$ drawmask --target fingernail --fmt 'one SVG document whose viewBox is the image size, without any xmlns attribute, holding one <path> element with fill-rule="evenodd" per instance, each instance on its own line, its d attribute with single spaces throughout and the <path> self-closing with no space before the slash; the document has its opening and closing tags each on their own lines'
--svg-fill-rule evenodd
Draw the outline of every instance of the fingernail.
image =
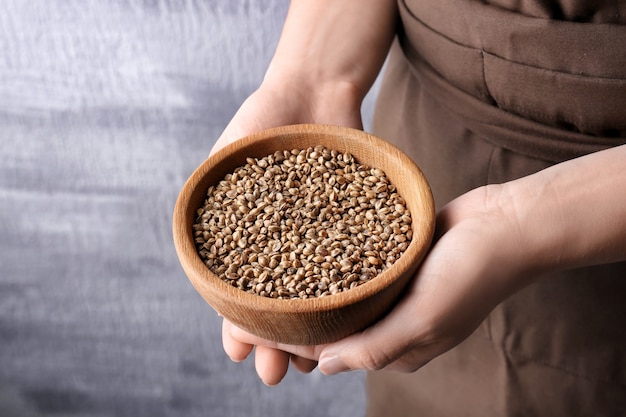
<svg viewBox="0 0 626 417">
<path fill-rule="evenodd" d="M 340 357 L 335 355 L 336 356 L 332 356 L 321 358 L 319 362 L 319 368 L 321 372 L 325 375 L 331 375 L 347 371 L 349 370 L 349 367 L 344 363 Z"/>
</svg>

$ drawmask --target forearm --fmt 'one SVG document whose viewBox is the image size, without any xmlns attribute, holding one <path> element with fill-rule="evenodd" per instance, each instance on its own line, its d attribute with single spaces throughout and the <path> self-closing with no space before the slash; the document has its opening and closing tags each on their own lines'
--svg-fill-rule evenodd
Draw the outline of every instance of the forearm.
<svg viewBox="0 0 626 417">
<path fill-rule="evenodd" d="M 500 203 L 506 217 L 510 219 L 518 249 L 517 260 L 531 269 L 542 271 L 559 270 L 626 260 L 626 146 L 621 146 L 562 163 L 535 174 L 503 185 Z"/>
<path fill-rule="evenodd" d="M 313 89 L 333 89 L 337 88 L 348 90 L 354 95 L 356 100 L 362 100 L 374 81 L 383 64 L 395 32 L 397 9 L 395 0 L 294 0 L 291 4 L 277 49 L 266 76 L 266 82 L 283 82 L 287 80 L 304 84 Z"/>
</svg>

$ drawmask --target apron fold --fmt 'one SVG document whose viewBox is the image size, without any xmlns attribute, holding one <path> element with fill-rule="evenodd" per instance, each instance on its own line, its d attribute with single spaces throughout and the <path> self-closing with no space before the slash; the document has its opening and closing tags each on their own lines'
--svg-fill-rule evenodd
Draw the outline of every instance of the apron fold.
<svg viewBox="0 0 626 417">
<path fill-rule="evenodd" d="M 626 25 L 557 21 L 533 17 L 475 0 L 400 0 L 401 29 L 391 52 L 379 95 L 373 125 L 374 133 L 393 142 L 413 158 L 428 177 L 438 208 L 469 190 L 490 183 L 499 183 L 530 175 L 554 164 L 626 143 Z M 565 416 L 580 415 L 623 416 L 626 409 L 626 327 L 622 322 L 626 314 L 626 262 L 552 274 L 503 301 L 465 342 L 437 358 L 415 373 L 404 375 L 388 372 L 368 373 L 368 416 Z"/>
</svg>

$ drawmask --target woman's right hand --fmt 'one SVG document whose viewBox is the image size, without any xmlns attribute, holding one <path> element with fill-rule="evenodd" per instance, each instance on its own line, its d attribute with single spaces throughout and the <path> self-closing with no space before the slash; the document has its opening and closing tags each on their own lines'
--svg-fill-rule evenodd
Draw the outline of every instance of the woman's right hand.
<svg viewBox="0 0 626 417">
<path fill-rule="evenodd" d="M 275 86 L 271 82 L 267 81 L 244 102 L 211 150 L 211 155 L 230 143 L 248 135 L 266 129 L 285 125 L 306 123 L 331 124 L 360 129 L 362 126 L 360 110 L 361 101 L 360 96 L 350 85 L 343 85 L 308 87 L 303 83 L 295 83 L 288 89 L 285 83 Z M 264 377 L 264 382 L 269 385 L 274 385 L 282 379 L 290 361 L 300 372 L 311 372 L 317 365 L 317 361 L 281 350 L 263 345 L 256 346 L 232 338 L 228 329 L 232 325 L 224 319 L 223 343 L 225 352 L 235 361 L 242 361 L 254 350 L 257 372 Z"/>
<path fill-rule="evenodd" d="M 351 1 L 323 0 L 292 0 L 277 49 L 261 86 L 244 102 L 211 150 L 212 154 L 240 138 L 259 131 L 284 125 L 308 123 L 329 124 L 362 129 L 360 109 L 362 101 L 380 71 L 394 36 L 398 16 L 396 0 L 373 0 Z M 264 376 L 264 382 L 269 385 L 277 384 L 285 374 L 290 361 L 299 371 L 310 372 L 318 363 L 305 352 L 291 353 L 259 344 L 254 352 L 258 374 Z M 242 342 L 231 336 L 229 329 L 233 326 L 225 320 L 223 336 L 224 349 L 234 361 L 244 360 L 253 351 L 254 345 Z"/>
</svg>

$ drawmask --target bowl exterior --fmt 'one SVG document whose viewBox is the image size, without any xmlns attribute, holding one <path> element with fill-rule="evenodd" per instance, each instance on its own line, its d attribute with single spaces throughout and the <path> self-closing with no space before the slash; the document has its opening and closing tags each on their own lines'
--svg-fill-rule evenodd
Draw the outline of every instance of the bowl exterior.
<svg viewBox="0 0 626 417">
<path fill-rule="evenodd" d="M 207 285 L 207 280 L 192 274 L 188 276 L 198 292 L 211 307 L 238 327 L 267 340 L 294 345 L 316 345 L 334 342 L 350 335 L 370 325 L 386 314 L 412 277 L 418 265 L 414 264 L 411 269 L 407 269 L 387 286 L 375 293 L 349 304 L 338 303 L 334 308 L 329 309 L 322 305 L 318 308 L 296 309 L 289 310 L 266 307 L 264 297 L 253 295 L 258 303 L 250 302 L 251 300 L 233 296 L 223 291 L 216 291 L 214 286 Z M 314 298 L 306 301 L 315 301 Z M 305 300 L 292 300 L 296 302 Z"/>
</svg>

